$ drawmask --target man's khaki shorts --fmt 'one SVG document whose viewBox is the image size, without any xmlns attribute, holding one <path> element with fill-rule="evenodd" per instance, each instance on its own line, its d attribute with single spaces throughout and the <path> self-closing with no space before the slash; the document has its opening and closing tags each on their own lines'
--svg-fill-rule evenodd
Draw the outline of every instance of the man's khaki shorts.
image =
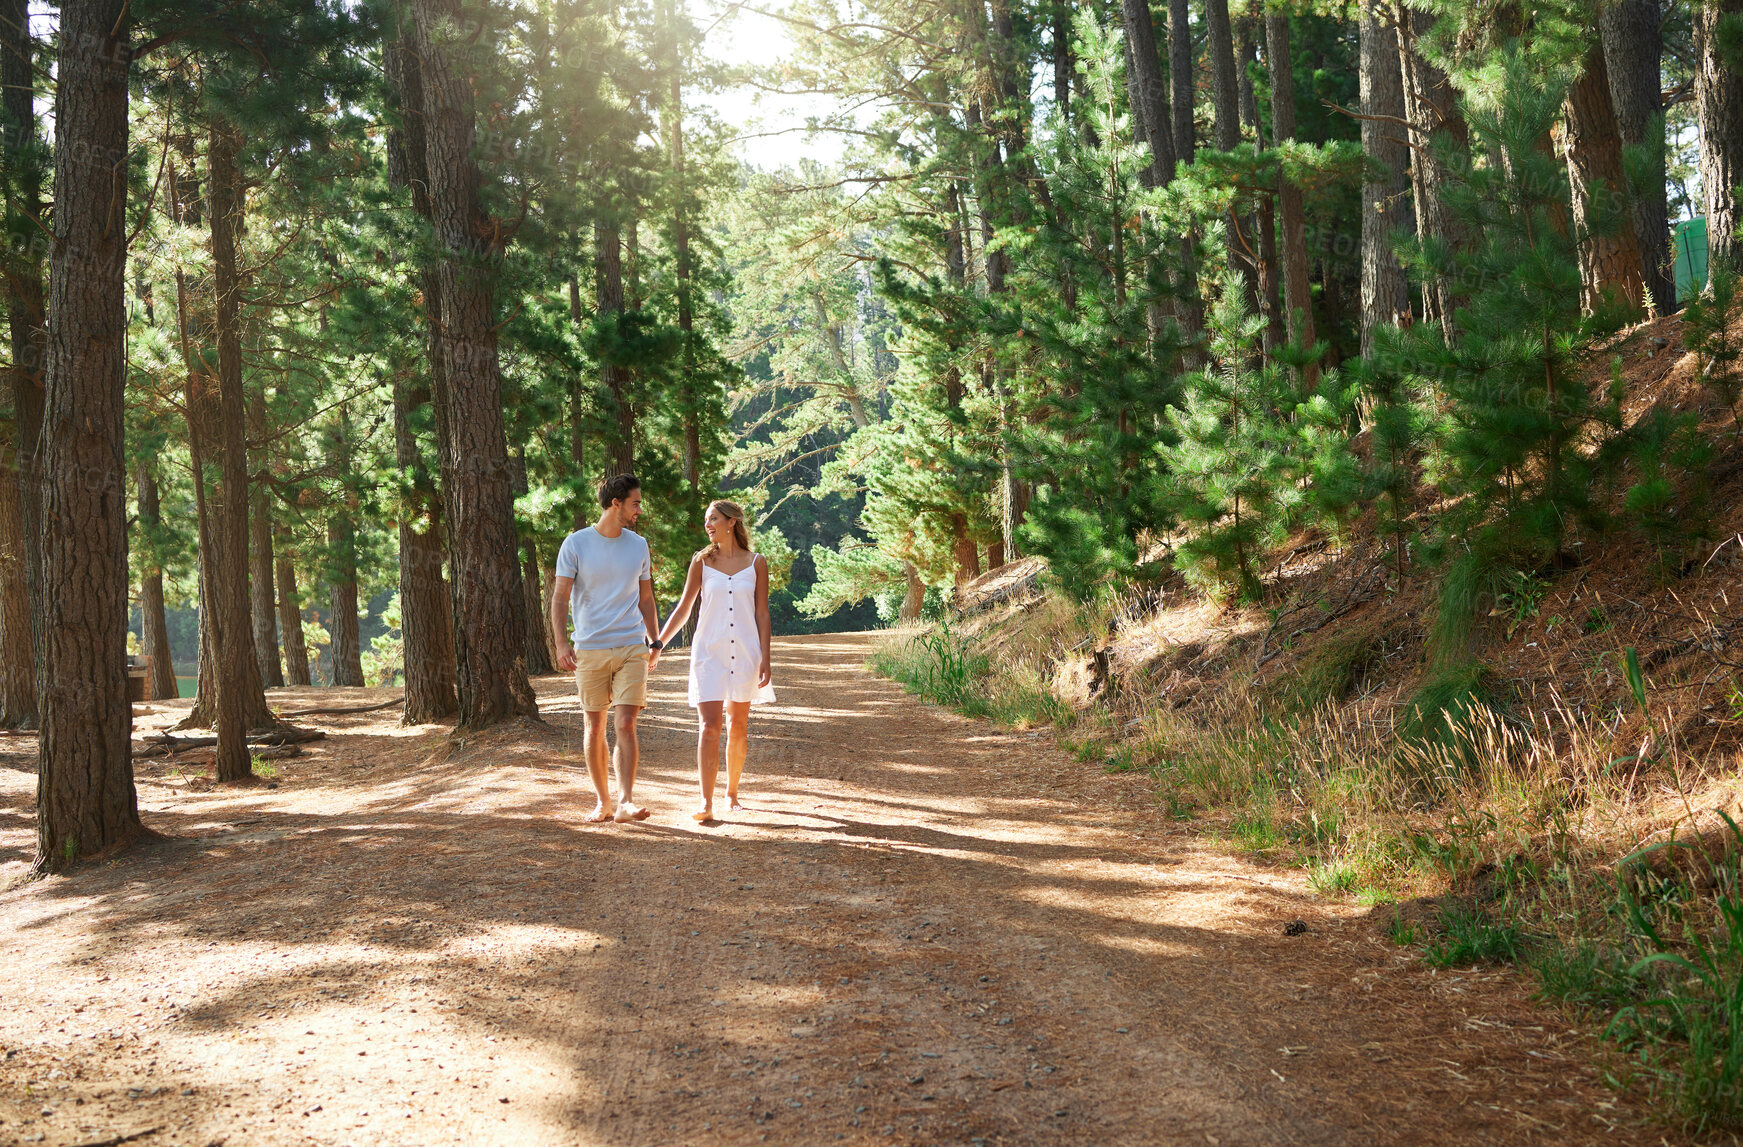
<svg viewBox="0 0 1743 1147">
<path fill-rule="evenodd" d="M 643 643 L 618 648 L 575 651 L 577 690 L 583 711 L 600 712 L 616 706 L 646 707 L 649 649 Z"/>
</svg>

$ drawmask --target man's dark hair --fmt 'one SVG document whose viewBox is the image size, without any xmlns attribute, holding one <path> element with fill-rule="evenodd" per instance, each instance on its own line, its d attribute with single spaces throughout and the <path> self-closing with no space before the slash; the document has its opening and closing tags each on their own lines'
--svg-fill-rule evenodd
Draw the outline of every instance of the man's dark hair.
<svg viewBox="0 0 1743 1147">
<path fill-rule="evenodd" d="M 607 509 L 616 501 L 626 499 L 631 492 L 640 489 L 641 485 L 638 478 L 631 474 L 620 474 L 606 479 L 600 484 L 598 497 L 601 507 Z"/>
</svg>

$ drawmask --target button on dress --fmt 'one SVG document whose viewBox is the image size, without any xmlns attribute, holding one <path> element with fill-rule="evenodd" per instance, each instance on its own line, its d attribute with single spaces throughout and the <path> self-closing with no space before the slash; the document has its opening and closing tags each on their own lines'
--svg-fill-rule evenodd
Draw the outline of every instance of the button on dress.
<svg viewBox="0 0 1743 1147">
<path fill-rule="evenodd" d="M 757 687 L 761 661 L 761 644 L 755 611 L 756 561 L 731 576 L 703 562 L 699 615 L 690 657 L 687 703 L 693 707 L 704 701 L 725 701 L 764 704 L 776 701 L 773 686 Z"/>
</svg>

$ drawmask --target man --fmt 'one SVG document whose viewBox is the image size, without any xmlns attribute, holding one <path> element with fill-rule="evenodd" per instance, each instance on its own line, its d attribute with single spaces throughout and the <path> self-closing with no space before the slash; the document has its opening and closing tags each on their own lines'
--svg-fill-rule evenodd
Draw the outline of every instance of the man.
<svg viewBox="0 0 1743 1147">
<path fill-rule="evenodd" d="M 636 720 L 645 703 L 650 656 L 661 648 L 648 542 L 632 530 L 642 510 L 639 479 L 627 474 L 608 478 L 598 490 L 602 512 L 596 524 L 568 535 L 559 550 L 550 612 L 559 668 L 576 672 L 577 689 L 586 720 L 584 749 L 597 803 L 587 821 L 627 823 L 648 818 L 649 812 L 633 804 L 632 793 L 639 759 Z M 605 721 L 609 709 L 616 734 L 616 800 L 609 799 Z M 571 645 L 565 608 L 575 624 Z"/>
</svg>

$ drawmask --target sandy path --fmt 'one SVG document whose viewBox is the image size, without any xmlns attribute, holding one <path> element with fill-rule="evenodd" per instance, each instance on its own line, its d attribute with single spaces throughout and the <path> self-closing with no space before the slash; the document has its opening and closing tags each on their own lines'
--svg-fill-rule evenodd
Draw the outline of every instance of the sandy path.
<svg viewBox="0 0 1743 1147">
<path fill-rule="evenodd" d="M 455 751 L 436 727 L 399 729 L 380 717 L 313 718 L 335 735 L 284 767 L 277 789 L 198 791 L 162 765 L 141 776 L 146 821 L 169 837 L 89 870 L 0 892 L 0 1143 L 208 1143 L 1141 1142 L 1225 1144 L 1660 1141 L 1597 1082 L 1593 1047 L 1501 973 L 1432 973 L 1367 931 L 1350 908 L 1320 904 L 1297 877 L 1217 856 L 1155 810 L 1144 784 L 1071 762 L 1043 735 L 1003 733 L 917 703 L 861 669 L 867 637 L 783 640 L 776 659 L 781 705 L 758 714 L 745 814 L 707 829 L 690 822 L 692 774 L 680 655 L 665 664 L 646 723 L 639 798 L 656 812 L 645 826 L 585 826 L 576 705 L 562 678 L 538 683 L 547 724 L 496 730 Z M 0 760 L 0 880 L 22 873 L 31 842 L 28 741 Z M 1299 917 L 1311 930 L 1286 938 L 1281 924 Z"/>
</svg>

